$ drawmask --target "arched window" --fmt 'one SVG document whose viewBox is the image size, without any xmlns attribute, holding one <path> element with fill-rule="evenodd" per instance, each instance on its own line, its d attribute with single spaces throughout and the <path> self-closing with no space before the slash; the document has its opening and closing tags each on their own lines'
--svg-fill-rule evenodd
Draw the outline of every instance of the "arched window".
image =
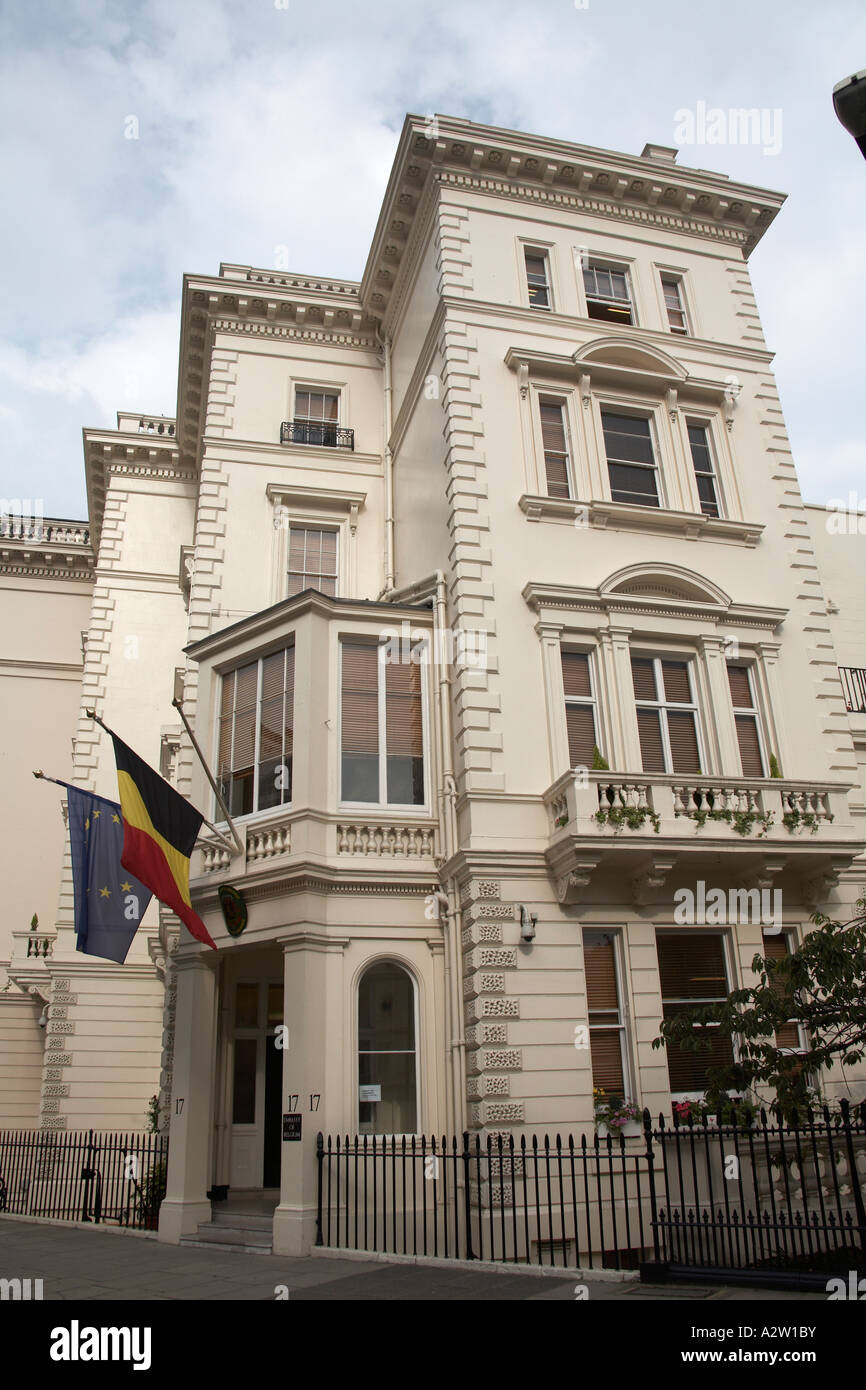
<svg viewBox="0 0 866 1390">
<path fill-rule="evenodd" d="M 358 1048 L 359 1132 L 369 1134 L 402 1134 L 417 1132 L 417 1069 L 414 983 L 407 971 L 393 962 L 380 962 L 368 967 L 360 980 L 358 994 Z"/>
</svg>

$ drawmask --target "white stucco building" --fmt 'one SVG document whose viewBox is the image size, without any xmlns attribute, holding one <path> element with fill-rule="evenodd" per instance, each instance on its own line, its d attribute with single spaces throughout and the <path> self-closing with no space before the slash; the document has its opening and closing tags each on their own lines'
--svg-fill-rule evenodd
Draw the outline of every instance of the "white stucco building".
<svg viewBox="0 0 866 1390">
<path fill-rule="evenodd" d="M 16 710 L 6 752 L 7 917 L 0 943 L 0 1125 L 141 1128 L 149 1097 L 159 1088 L 173 1154 L 159 1232 L 175 1240 L 209 1218 L 211 1185 L 279 1190 L 274 1248 L 303 1249 L 312 1235 L 315 1133 L 577 1132 L 592 1128 L 594 1084 L 658 1111 L 701 1091 L 702 1060 L 652 1050 L 660 1020 L 688 999 L 713 999 L 748 978 L 755 951 L 796 945 L 816 906 L 844 916 L 862 892 L 866 820 L 866 616 L 860 590 L 866 535 L 833 533 L 824 510 L 803 504 L 749 275 L 747 258 L 782 206 L 781 195 L 677 164 L 676 151 L 651 144 L 635 157 L 450 119 L 407 117 L 361 284 L 230 265 L 184 279 L 176 421 L 120 414 L 117 429 L 84 430 L 90 522 L 33 532 L 7 524 L 0 550 L 6 685 Z M 176 689 L 229 802 L 242 850 L 205 835 L 193 859 L 193 901 L 220 949 L 207 951 L 152 906 L 123 968 L 76 954 L 59 792 L 31 780 L 33 766 L 115 798 L 111 743 L 84 713 L 90 707 L 215 822 L 224 820 L 171 702 Z M 707 890 L 780 892 L 779 934 L 763 935 L 760 919 L 682 924 L 674 894 Z M 244 895 L 249 922 L 239 937 L 228 934 L 217 893 L 227 883 Z M 303 1143 L 281 1143 L 281 1116 L 302 1114 Z"/>
</svg>

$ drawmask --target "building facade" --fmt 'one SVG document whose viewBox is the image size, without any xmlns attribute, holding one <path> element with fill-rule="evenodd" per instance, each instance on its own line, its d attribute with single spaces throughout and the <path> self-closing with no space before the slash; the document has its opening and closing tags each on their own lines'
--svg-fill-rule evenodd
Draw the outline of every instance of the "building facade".
<svg viewBox="0 0 866 1390">
<path fill-rule="evenodd" d="M 866 541 L 854 526 L 843 551 L 824 511 L 803 504 L 749 276 L 747 258 L 782 205 L 780 195 L 676 164 L 676 150 L 649 144 L 638 158 L 445 118 L 406 120 L 361 284 L 231 266 L 184 280 L 176 420 L 119 415 L 117 430 L 84 430 L 90 516 L 78 550 L 10 535 L 2 554 L 11 602 L 44 607 L 58 626 L 30 656 L 28 606 L 8 674 L 47 692 L 42 717 L 74 747 L 45 745 L 44 770 L 114 797 L 111 744 L 86 711 L 98 714 L 214 822 L 193 857 L 192 900 L 219 947 L 211 953 L 152 904 L 123 968 L 75 955 L 68 855 L 51 789 L 32 783 L 5 842 L 22 845 L 0 1025 L 27 1061 L 4 1123 L 138 1128 L 156 1088 L 172 1151 L 159 1234 L 176 1241 L 210 1218 L 210 1188 L 275 1190 L 274 1249 L 306 1249 L 315 1217 L 315 1135 L 591 1131 L 596 1087 L 660 1111 L 704 1091 L 706 1060 L 652 1049 L 662 1017 L 749 981 L 754 953 L 792 949 L 816 908 L 848 916 L 863 890 L 866 620 L 855 584 Z M 58 889 L 59 910 L 37 898 L 49 930 L 30 932 L 33 826 L 50 821 L 40 893 Z M 179 721 L 176 695 L 218 782 L 237 840 Z M 243 897 L 247 921 L 233 936 L 219 896 L 229 886 Z M 29 778 L 32 742 L 21 739 L 13 772 Z M 80 665 L 70 644 L 72 628 L 87 630 Z"/>
</svg>

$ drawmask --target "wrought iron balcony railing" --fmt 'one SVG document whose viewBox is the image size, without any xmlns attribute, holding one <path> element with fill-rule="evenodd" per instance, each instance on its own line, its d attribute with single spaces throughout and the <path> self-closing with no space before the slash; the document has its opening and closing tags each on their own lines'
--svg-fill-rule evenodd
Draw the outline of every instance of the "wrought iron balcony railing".
<svg viewBox="0 0 866 1390">
<path fill-rule="evenodd" d="M 848 712 L 866 713 L 866 668 L 838 667 Z"/>
<path fill-rule="evenodd" d="M 280 443 L 294 443 L 354 450 L 354 430 L 337 426 L 333 423 L 320 421 L 294 420 L 281 423 Z"/>
</svg>

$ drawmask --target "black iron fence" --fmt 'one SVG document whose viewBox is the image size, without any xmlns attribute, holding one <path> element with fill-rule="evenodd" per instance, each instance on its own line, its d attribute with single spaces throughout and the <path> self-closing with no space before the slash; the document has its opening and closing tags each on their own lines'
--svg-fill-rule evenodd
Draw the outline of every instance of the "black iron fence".
<svg viewBox="0 0 866 1390">
<path fill-rule="evenodd" d="M 866 712 L 866 668 L 838 667 L 843 688 L 847 710 L 851 712 Z"/>
<path fill-rule="evenodd" d="M 169 1141 L 165 1135 L 89 1131 L 0 1130 L 0 1212 L 100 1223 L 111 1222 L 126 1226 L 155 1228 L 160 1204 L 165 1193 Z"/>
<path fill-rule="evenodd" d="M 866 1103 L 853 1111 L 843 1104 L 839 1112 L 810 1112 L 776 1124 L 762 1111 L 753 1121 L 722 1124 L 709 1117 L 687 1124 L 653 1123 L 645 1110 L 642 1129 L 630 1136 L 489 1136 L 380 1138 L 375 1136 L 318 1137 L 318 1244 L 337 1248 L 594 1269 L 650 1268 L 656 1272 L 762 1271 L 796 1275 L 843 1267 L 866 1271 Z"/>
</svg>

